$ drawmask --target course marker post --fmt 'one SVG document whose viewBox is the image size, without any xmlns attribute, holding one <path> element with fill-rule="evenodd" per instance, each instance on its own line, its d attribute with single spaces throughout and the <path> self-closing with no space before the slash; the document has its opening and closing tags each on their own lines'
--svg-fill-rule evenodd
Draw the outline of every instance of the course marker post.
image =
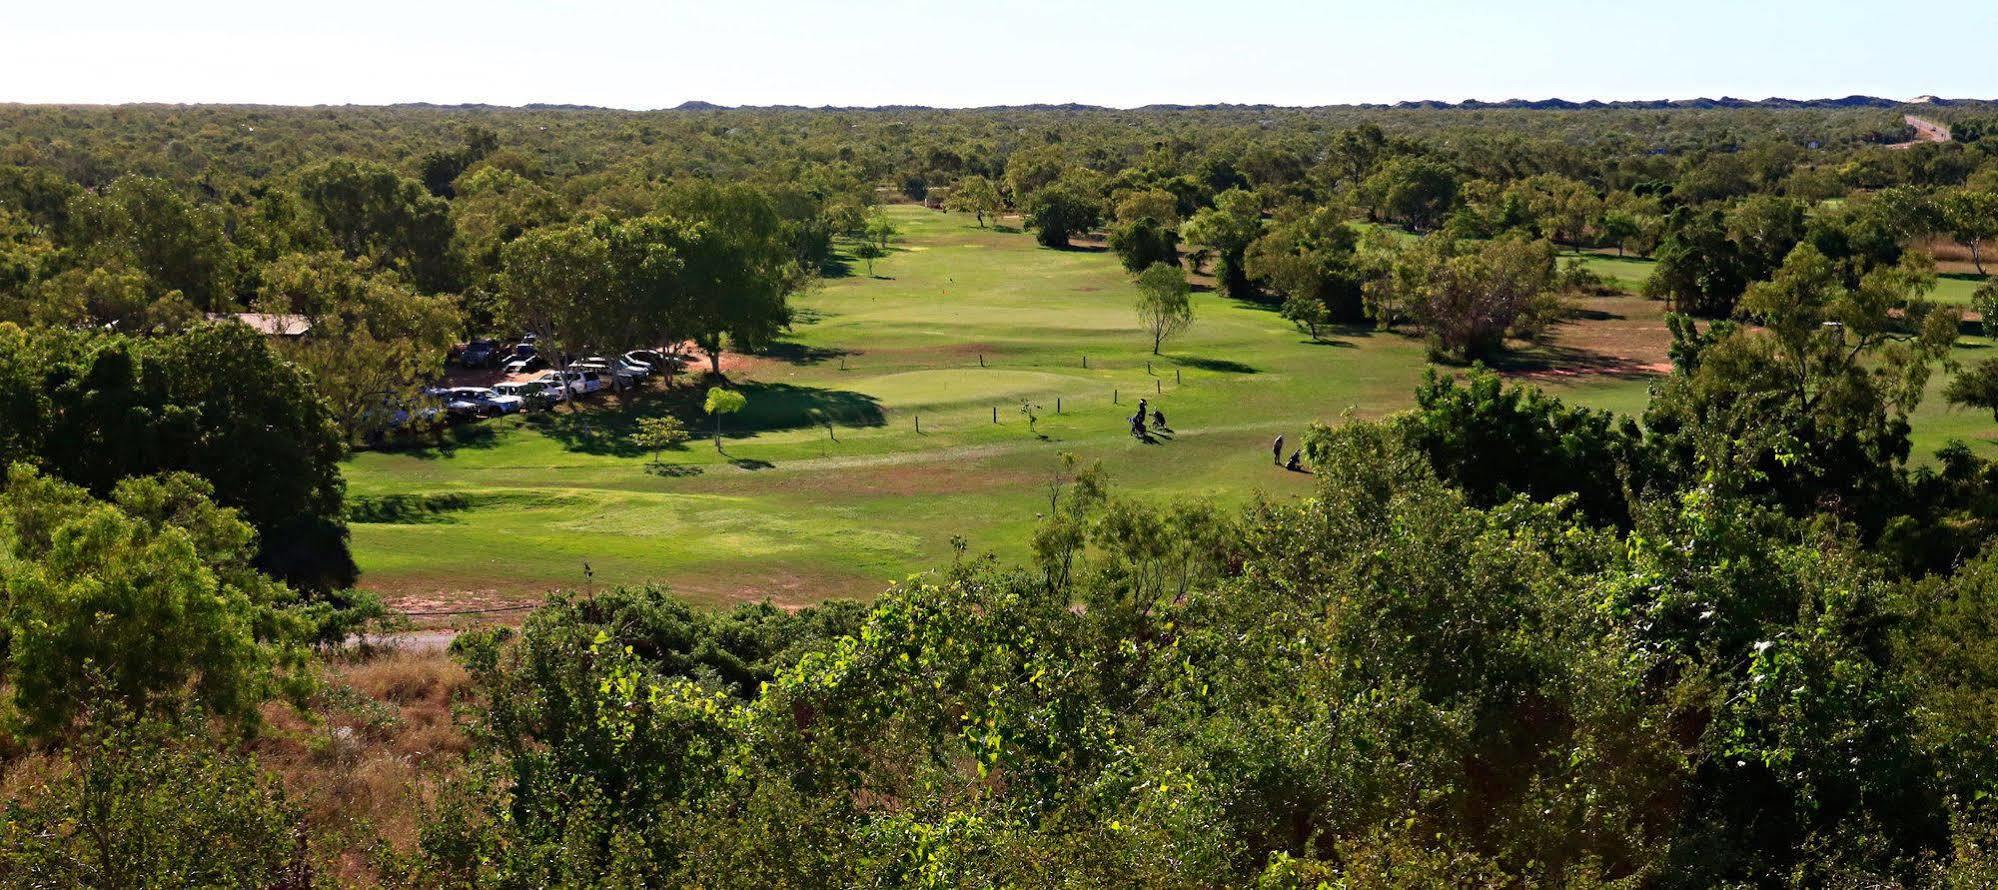
<svg viewBox="0 0 1998 890">
<path fill-rule="evenodd" d="M 1181 369 L 1175 367 L 1175 381 L 1176 385 L 1181 384 L 1183 381 L 1181 375 Z"/>
<path fill-rule="evenodd" d="M 996 406 L 991 407 L 992 417 L 992 423 L 997 424 L 998 422 L 998 411 Z"/>
<path fill-rule="evenodd" d="M 1056 412 L 1058 415 L 1062 413 L 1062 402 L 1061 397 L 1057 396 L 1057 410 Z"/>
<path fill-rule="evenodd" d="M 1113 404 L 1120 404 L 1120 393 L 1118 389 L 1113 388 Z"/>
<path fill-rule="evenodd" d="M 1162 379 L 1155 379 L 1155 393 L 1162 393 Z"/>
</svg>

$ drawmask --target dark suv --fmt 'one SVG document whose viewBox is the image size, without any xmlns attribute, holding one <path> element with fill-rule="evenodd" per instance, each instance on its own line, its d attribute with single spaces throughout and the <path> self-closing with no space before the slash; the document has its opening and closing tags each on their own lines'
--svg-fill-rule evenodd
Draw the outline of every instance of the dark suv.
<svg viewBox="0 0 1998 890">
<path fill-rule="evenodd" d="M 499 344 L 491 340 L 472 340 L 461 351 L 458 358 L 461 366 L 468 368 L 496 368 L 500 362 L 502 355 Z"/>
</svg>

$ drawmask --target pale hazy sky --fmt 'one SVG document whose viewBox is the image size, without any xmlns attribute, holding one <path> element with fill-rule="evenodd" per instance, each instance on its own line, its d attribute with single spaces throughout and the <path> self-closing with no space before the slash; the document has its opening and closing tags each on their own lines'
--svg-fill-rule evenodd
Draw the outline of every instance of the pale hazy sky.
<svg viewBox="0 0 1998 890">
<path fill-rule="evenodd" d="M 1301 105 L 1410 99 L 1824 97 L 1852 94 L 1998 97 L 1998 0 L 1934 0 L 1909 3 L 1779 0 L 1372 0 L 980 0 L 976 2 L 553 0 L 259 0 L 0 0 L 0 102 L 498 103 L 554 102 L 654 109 L 697 98 L 724 104 L 974 105 L 1074 101 L 1108 105 L 1231 102 Z"/>
</svg>

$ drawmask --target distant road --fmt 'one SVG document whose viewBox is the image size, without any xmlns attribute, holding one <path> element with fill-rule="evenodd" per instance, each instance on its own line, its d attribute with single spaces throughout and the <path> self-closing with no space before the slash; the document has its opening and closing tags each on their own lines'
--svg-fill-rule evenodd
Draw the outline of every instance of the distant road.
<svg viewBox="0 0 1998 890">
<path fill-rule="evenodd" d="M 1912 114 L 1904 116 L 1905 122 L 1914 129 L 1917 137 L 1915 142 L 1949 142 L 1952 138 L 1949 128 L 1945 125 Z M 1905 143 L 1896 147 L 1904 147 L 1913 143 Z"/>
</svg>

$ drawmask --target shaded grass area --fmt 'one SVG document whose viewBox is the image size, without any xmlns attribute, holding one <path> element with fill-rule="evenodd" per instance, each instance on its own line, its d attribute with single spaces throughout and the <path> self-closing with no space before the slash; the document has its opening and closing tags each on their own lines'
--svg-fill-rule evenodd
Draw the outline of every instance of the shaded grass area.
<svg viewBox="0 0 1998 890">
<path fill-rule="evenodd" d="M 1020 558 L 1061 451 L 1104 464 L 1117 491 L 1143 497 L 1202 496 L 1232 502 L 1308 495 L 1311 479 L 1270 465 L 1269 441 L 1281 433 L 1295 444 L 1311 422 L 1383 415 L 1407 406 L 1428 363 L 1420 336 L 1358 328 L 1326 330 L 1318 343 L 1261 305 L 1198 291 L 1193 328 L 1154 357 L 1133 313 L 1134 290 L 1112 254 L 1041 249 L 1019 232 L 976 227 L 970 218 L 901 206 L 889 208 L 906 240 L 875 271 L 832 279 L 797 302 L 802 322 L 777 346 L 728 373 L 749 407 L 723 421 L 723 452 L 712 447 L 713 423 L 698 411 L 704 388 L 691 379 L 578 412 L 507 418 L 452 431 L 428 448 L 356 455 L 346 466 L 364 586 L 398 597 L 488 601 L 582 585 L 586 562 L 596 584 L 663 583 L 696 600 L 717 604 L 766 598 L 798 605 L 833 596 L 872 596 L 890 582 L 949 562 L 953 535 L 1005 558 Z M 1544 341 L 1507 358 L 1502 368 L 1579 404 L 1641 413 L 1666 342 L 1660 303 L 1626 296 L 1588 299 Z M 1988 416 L 1940 405 L 1940 373 L 1916 422 L 1918 455 L 1950 438 L 1982 438 L 1993 428 Z M 654 459 L 628 440 L 640 418 L 679 415 L 697 439 Z M 1140 397 L 1166 412 L 1174 434 L 1135 440 L 1125 423 Z M 1648 261 L 1587 254 L 1584 260 L 1613 282 L 1632 288 L 1650 271 Z M 1968 357 L 1987 342 L 1977 338 L 1959 353 Z M 1036 406 L 1031 428 L 1021 405 Z"/>
</svg>

